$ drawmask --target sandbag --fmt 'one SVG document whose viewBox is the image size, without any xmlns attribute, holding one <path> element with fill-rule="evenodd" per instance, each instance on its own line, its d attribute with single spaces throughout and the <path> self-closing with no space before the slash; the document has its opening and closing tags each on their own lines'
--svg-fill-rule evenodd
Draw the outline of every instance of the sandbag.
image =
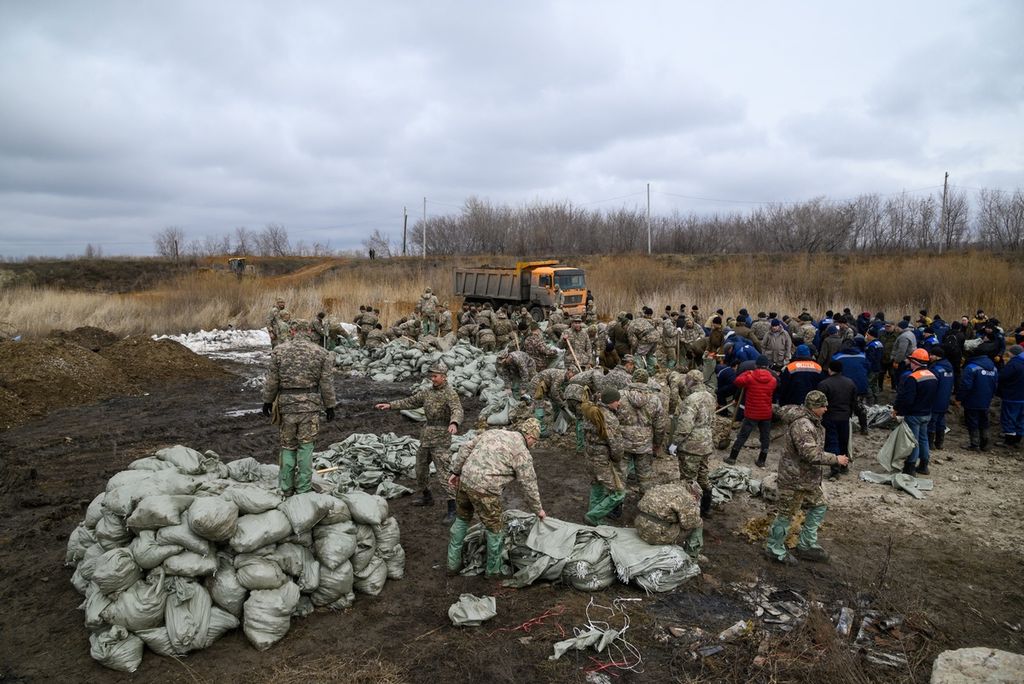
<svg viewBox="0 0 1024 684">
<path fill-rule="evenodd" d="M 362 571 L 354 572 L 354 577 L 353 586 L 355 590 L 365 594 L 376 596 L 381 592 L 386 581 L 388 573 L 386 564 L 379 556 L 373 556 Z"/>
<path fill-rule="evenodd" d="M 251 457 L 247 457 L 227 463 L 228 476 L 232 479 L 239 482 L 259 482 L 264 479 L 264 472 L 261 464 L 255 459 Z"/>
<path fill-rule="evenodd" d="M 462 594 L 457 602 L 450 606 L 448 613 L 449 618 L 454 626 L 478 626 L 483 622 L 496 616 L 496 599 L 492 596 L 477 597 L 471 594 Z"/>
<path fill-rule="evenodd" d="M 105 627 L 107 624 L 102 615 L 112 602 L 111 598 L 103 593 L 94 583 L 90 583 L 86 591 L 86 599 L 77 607 L 84 612 L 84 623 L 87 628 L 95 630 Z"/>
<path fill-rule="evenodd" d="M 246 485 L 235 485 L 224 489 L 220 496 L 225 500 L 234 503 L 242 514 L 258 514 L 274 509 L 283 501 L 280 494 L 258 486 Z"/>
<path fill-rule="evenodd" d="M 229 542 L 232 549 L 239 553 L 251 552 L 267 545 L 276 543 L 288 537 L 292 532 L 291 524 L 285 514 L 278 510 L 273 510 L 260 514 L 252 514 L 240 516 L 237 521 L 236 529 Z"/>
<path fill-rule="evenodd" d="M 135 672 L 141 663 L 144 643 L 139 637 L 129 633 L 123 626 L 113 626 L 108 629 L 94 633 L 89 637 L 90 645 L 90 656 L 101 664 L 110 669 L 130 673 Z"/>
<path fill-rule="evenodd" d="M 296 544 L 284 543 L 278 545 L 269 556 L 277 563 L 286 574 L 292 577 L 303 593 L 309 593 L 315 590 L 319 583 L 319 568 L 320 564 L 308 547 Z"/>
<path fill-rule="evenodd" d="M 108 511 L 104 511 L 94 530 L 94 535 L 99 545 L 105 550 L 109 550 L 126 546 L 130 543 L 132 536 L 126 526 L 122 517 Z"/>
<path fill-rule="evenodd" d="M 126 589 L 141 578 L 141 569 L 135 561 L 132 553 L 128 549 L 118 548 L 104 553 L 97 561 L 91 579 L 97 586 L 103 594 L 110 595 Z"/>
<path fill-rule="evenodd" d="M 334 608 L 344 608 L 351 604 L 354 577 L 351 563 L 346 562 L 334 569 L 321 565 L 318 588 L 312 594 L 310 598 L 315 606 L 330 606 Z"/>
<path fill-rule="evenodd" d="M 162 566 L 168 575 L 173 576 L 193 577 L 207 576 L 213 574 L 217 567 L 216 558 L 212 555 L 202 555 L 189 551 L 184 551 L 166 559 Z"/>
<path fill-rule="evenodd" d="M 136 486 L 144 482 L 148 481 L 152 474 L 152 471 L 136 470 L 125 470 L 117 473 L 109 478 L 105 486 L 105 492 L 109 493 L 114 490 L 126 486 Z"/>
<path fill-rule="evenodd" d="M 250 590 L 261 590 L 276 589 L 285 583 L 288 579 L 277 562 L 270 558 L 273 548 L 262 552 L 238 554 L 234 560 L 234 566 L 239 584 Z"/>
<path fill-rule="evenodd" d="M 285 514 L 289 521 L 295 534 L 301 534 L 310 530 L 329 512 L 334 508 L 333 497 L 329 495 L 312 492 L 306 492 L 291 496 L 278 506 L 278 510 Z"/>
<path fill-rule="evenodd" d="M 377 549 L 382 555 L 387 553 L 400 543 L 400 529 L 397 521 L 394 517 L 390 517 L 379 525 L 373 526 L 373 530 Z"/>
<path fill-rule="evenodd" d="M 357 543 L 357 535 L 356 526 L 349 521 L 330 525 L 321 524 L 314 528 L 313 534 L 317 557 L 322 565 L 333 570 L 350 560 L 355 552 Z"/>
<path fill-rule="evenodd" d="M 140 473 L 143 478 L 112 489 L 108 489 L 102 504 L 103 509 L 124 517 L 130 516 L 135 507 L 143 498 L 153 495 L 177 495 L 190 494 L 196 489 L 196 483 L 193 477 L 171 470 L 163 471 L 123 471 L 117 475 L 128 473 Z"/>
<path fill-rule="evenodd" d="M 96 563 L 105 552 L 98 544 L 87 549 L 83 558 L 78 564 L 74 574 L 79 576 L 87 587 L 91 581 Z M 84 586 L 79 591 L 84 594 L 86 593 Z M 76 587 L 80 586 L 76 583 Z M 73 584 L 75 583 L 73 577 Z"/>
<path fill-rule="evenodd" d="M 405 553 L 401 544 L 397 545 L 386 555 L 381 556 L 386 563 L 388 579 L 399 580 L 404 577 L 405 557 Z"/>
<path fill-rule="evenodd" d="M 284 543 L 295 544 L 309 548 L 313 548 L 313 536 L 312 531 L 308 531 L 301 534 L 291 534 L 279 543 Z"/>
<path fill-rule="evenodd" d="M 212 601 L 206 589 L 194 580 L 182 577 L 168 578 L 168 595 L 165 611 L 165 623 L 171 648 L 174 653 L 180 655 L 202 648 L 210 625 L 212 606 Z"/>
<path fill-rule="evenodd" d="M 239 515 L 239 509 L 236 504 L 219 497 L 204 497 L 195 499 L 188 511 L 188 523 L 191 530 L 200 537 L 216 542 L 229 540 L 234 533 Z"/>
<path fill-rule="evenodd" d="M 223 609 L 236 616 L 241 615 L 244 602 L 248 595 L 248 590 L 239 583 L 234 567 L 232 558 L 226 553 L 217 553 L 217 569 L 213 576 L 207 579 L 206 586 L 214 602 Z"/>
<path fill-rule="evenodd" d="M 183 517 L 183 522 L 177 525 L 162 528 L 156 532 L 156 541 L 160 544 L 169 544 L 181 546 L 187 550 L 200 555 L 210 555 L 212 551 L 211 543 L 193 532 L 188 521 L 188 517 L 186 513 Z"/>
<path fill-rule="evenodd" d="M 127 527 L 133 531 L 144 530 L 155 530 L 164 527 L 178 525 L 181 521 L 181 514 L 193 504 L 194 497 L 190 495 L 151 495 L 140 500 L 132 513 L 126 520 Z"/>
<path fill-rule="evenodd" d="M 198 648 L 203 649 L 208 647 L 225 633 L 238 627 L 239 623 L 238 618 L 229 612 L 213 605 L 211 609 L 211 615 L 208 629 Z"/>
<path fill-rule="evenodd" d="M 302 594 L 293 613 L 293 617 L 303 618 L 311 614 L 315 611 L 315 607 L 307 594 Z"/>
<path fill-rule="evenodd" d="M 289 581 L 277 589 L 253 591 L 244 604 L 243 630 L 247 638 L 257 650 L 265 650 L 284 637 L 290 627 L 290 619 L 300 599 L 300 591 L 297 585 Z"/>
<path fill-rule="evenodd" d="M 352 564 L 355 572 L 362 571 L 370 561 L 373 556 L 375 549 L 375 538 L 373 534 L 373 529 L 368 525 L 356 525 L 356 550 L 351 559 Z"/>
<path fill-rule="evenodd" d="M 160 565 L 168 558 L 184 551 L 184 547 L 173 544 L 159 544 L 156 539 L 156 532 L 149 530 L 142 530 L 130 543 L 129 548 L 136 562 L 143 570 L 150 570 Z"/>
<path fill-rule="evenodd" d="M 122 626 L 131 632 L 163 626 L 166 601 L 165 576 L 163 570 L 159 570 L 136 582 L 119 596 L 101 612 L 101 618 L 108 624 Z"/>
<path fill-rule="evenodd" d="M 351 521 L 351 514 L 347 505 L 343 500 L 335 496 L 331 496 L 331 508 L 325 516 L 321 520 L 319 524 L 328 525 Z"/>
<path fill-rule="evenodd" d="M 159 459 L 155 457 L 145 457 L 131 462 L 128 466 L 129 470 L 155 471 L 172 469 L 170 470 L 177 470 L 174 464 Z"/>
<path fill-rule="evenodd" d="M 381 497 L 363 492 L 359 490 L 354 490 L 340 495 L 349 508 L 353 521 L 362 525 L 380 525 L 388 516 L 388 508 L 387 501 Z"/>
<path fill-rule="evenodd" d="M 90 503 L 87 508 L 83 524 L 90 529 L 94 529 L 96 525 L 99 521 L 103 513 L 102 502 L 105 496 L 105 492 L 100 492 Z"/>
<path fill-rule="evenodd" d="M 95 534 L 95 533 L 83 524 L 79 524 L 72 532 L 69 538 L 65 558 L 65 566 L 75 566 L 83 559 L 88 548 L 98 543 Z"/>
<path fill-rule="evenodd" d="M 154 455 L 154 457 L 165 462 L 172 464 L 179 472 L 190 475 L 197 475 L 204 472 L 203 464 L 204 456 L 199 452 L 193 449 L 180 445 L 158 450 Z"/>
</svg>

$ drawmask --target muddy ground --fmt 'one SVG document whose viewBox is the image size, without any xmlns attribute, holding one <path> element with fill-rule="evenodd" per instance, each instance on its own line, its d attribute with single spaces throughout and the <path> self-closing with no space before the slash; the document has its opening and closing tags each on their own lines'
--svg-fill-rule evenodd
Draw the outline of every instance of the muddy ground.
<svg viewBox="0 0 1024 684">
<path fill-rule="evenodd" d="M 294 623 L 285 639 L 263 654 L 250 647 L 240 629 L 181 661 L 146 653 L 139 671 L 131 676 L 106 670 L 89 657 L 88 635 L 63 561 L 67 537 L 107 479 L 134 459 L 175 442 L 215 451 L 228 459 L 250 456 L 272 463 L 277 432 L 257 413 L 228 416 L 228 412 L 259 408 L 260 397 L 246 377 L 259 369 L 223 364 L 235 375 L 168 385 L 145 396 L 118 397 L 98 404 L 63 409 L 0 434 L 0 682 L 89 681 L 426 681 L 581 682 L 610 657 L 589 651 L 549 661 L 553 643 L 585 622 L 588 602 L 608 606 L 619 597 L 631 620 L 627 636 L 643 657 L 637 673 L 610 670 L 612 681 L 927 681 L 935 654 L 949 647 L 988 646 L 1024 653 L 1024 599 L 1021 531 L 1024 506 L 1020 456 L 997 450 L 985 456 L 962 451 L 963 431 L 955 425 L 932 469 L 937 488 L 923 501 L 850 478 L 825 485 L 832 502 L 821 540 L 834 557 L 830 565 L 803 563 L 794 569 L 769 564 L 739 531 L 748 520 L 765 513 L 765 503 L 742 494 L 716 512 L 706 525 L 706 573 L 672 594 L 651 596 L 622 585 L 592 595 L 549 583 L 512 591 L 480 578 L 445 578 L 443 567 L 447 531 L 441 522 L 442 507 L 416 508 L 409 497 L 391 501 L 407 556 L 406 579 L 388 582 L 380 597 L 358 596 L 352 608 L 342 612 L 321 611 Z M 691 653 L 691 638 L 671 636 L 667 627 L 699 627 L 712 634 L 752 614 L 733 583 L 760 582 L 794 590 L 823 606 L 792 633 L 758 630 L 703 659 Z M 373 402 L 405 394 L 410 386 L 338 377 L 339 419 L 326 426 L 323 445 L 355 432 L 417 433 L 416 426 L 398 414 L 373 412 Z M 898 668 L 879 667 L 836 639 L 828 617 L 841 603 L 905 615 L 908 623 L 886 650 L 906 654 L 909 665 Z M 545 441 L 534 454 L 546 511 L 552 516 L 581 523 L 587 482 L 580 459 L 570 450 Z M 463 592 L 498 595 L 498 616 L 480 628 L 456 629 L 449 625 L 447 609 Z M 885 435 L 878 430 L 856 447 L 864 466 Z M 750 466 L 757 451 L 748 448 L 741 459 Z M 626 522 L 635 513 L 635 496 L 626 507 Z M 777 442 L 769 459 L 769 469 L 777 466 Z"/>
</svg>

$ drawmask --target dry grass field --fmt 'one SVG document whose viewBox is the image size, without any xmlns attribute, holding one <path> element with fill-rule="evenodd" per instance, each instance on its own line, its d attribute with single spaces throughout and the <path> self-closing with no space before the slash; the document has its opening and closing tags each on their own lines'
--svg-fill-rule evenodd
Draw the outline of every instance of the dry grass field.
<svg viewBox="0 0 1024 684">
<path fill-rule="evenodd" d="M 665 306 L 698 303 L 705 314 L 720 307 L 732 314 L 745 305 L 748 309 L 794 313 L 805 307 L 815 312 L 848 306 L 855 310 L 886 311 L 890 317 L 927 308 L 949 319 L 982 308 L 1012 327 L 1024 319 L 1024 272 L 1013 258 L 982 252 L 939 255 L 850 256 L 846 255 L 720 255 L 709 257 L 677 255 L 564 258 L 563 262 L 584 267 L 602 317 L 648 305 L 659 311 Z M 167 333 L 227 327 L 259 327 L 277 295 L 284 297 L 295 317 L 308 318 L 323 308 L 342 320 L 351 320 L 361 303 L 377 306 L 388 323 L 409 312 L 424 287 L 431 287 L 452 306 L 461 304 L 452 295 L 452 268 L 457 265 L 512 264 L 515 258 L 484 256 L 429 259 L 401 258 L 382 260 L 334 259 L 298 261 L 288 273 L 237 278 L 224 270 L 204 268 L 184 271 L 146 289 L 127 293 L 79 292 L 64 286 L 6 287 L 0 290 L 0 322 L 30 337 L 89 324 L 121 334 Z"/>
</svg>

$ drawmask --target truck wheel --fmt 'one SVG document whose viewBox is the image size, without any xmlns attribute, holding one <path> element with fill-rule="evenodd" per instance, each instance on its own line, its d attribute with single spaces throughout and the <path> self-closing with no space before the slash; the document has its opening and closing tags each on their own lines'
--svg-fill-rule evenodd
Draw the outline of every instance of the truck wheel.
<svg viewBox="0 0 1024 684">
<path fill-rule="evenodd" d="M 539 306 L 535 306 L 530 309 L 530 313 L 535 322 L 541 322 L 545 320 L 544 310 Z"/>
</svg>

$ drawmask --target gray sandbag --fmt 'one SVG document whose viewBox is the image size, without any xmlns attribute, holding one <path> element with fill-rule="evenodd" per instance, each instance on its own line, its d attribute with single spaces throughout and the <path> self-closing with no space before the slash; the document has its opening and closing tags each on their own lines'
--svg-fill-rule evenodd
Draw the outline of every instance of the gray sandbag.
<svg viewBox="0 0 1024 684">
<path fill-rule="evenodd" d="M 313 534 L 317 557 L 322 565 L 332 570 L 336 569 L 350 560 L 355 552 L 357 543 L 357 533 L 356 526 L 349 521 L 330 525 L 321 524 L 313 529 Z"/>
<path fill-rule="evenodd" d="M 105 492 L 100 492 L 90 503 L 87 508 L 83 524 L 90 529 L 94 529 L 96 525 L 99 521 L 103 513 L 102 502 L 105 496 Z"/>
<path fill-rule="evenodd" d="M 207 579 L 206 586 L 214 603 L 237 617 L 241 615 L 244 602 L 248 595 L 248 590 L 239 583 L 234 567 L 232 558 L 226 553 L 217 553 L 217 569 L 213 576 Z"/>
<path fill-rule="evenodd" d="M 123 547 L 130 543 L 132 536 L 126 526 L 122 517 L 108 511 L 104 511 L 94 530 L 94 535 L 99 545 L 105 550 Z"/>
<path fill-rule="evenodd" d="M 298 586 L 290 581 L 276 589 L 253 591 L 244 604 L 243 630 L 246 636 L 256 649 L 261 651 L 265 650 L 284 637 L 290 627 L 290 619 L 297 606 L 301 594 Z"/>
<path fill-rule="evenodd" d="M 333 608 L 344 608 L 351 604 L 354 578 L 353 569 L 350 562 L 346 562 L 334 569 L 321 565 L 318 589 L 313 592 L 310 598 L 315 606 L 329 606 Z"/>
<path fill-rule="evenodd" d="M 288 579 L 277 562 L 269 556 L 273 551 L 273 547 L 253 553 L 238 554 L 234 559 L 234 565 L 238 582 L 248 590 L 261 590 L 276 589 L 285 583 Z"/>
<path fill-rule="evenodd" d="M 321 520 L 319 524 L 328 525 L 351 521 L 351 514 L 346 503 L 341 499 L 331 495 L 331 508 L 325 516 Z"/>
<path fill-rule="evenodd" d="M 134 470 L 125 470 L 114 474 L 107 482 L 104 491 L 108 493 L 123 486 L 136 486 L 144 482 L 148 481 L 152 474 L 152 471 Z"/>
<path fill-rule="evenodd" d="M 209 594 L 203 586 L 194 580 L 182 577 L 172 577 L 167 580 L 168 594 L 165 610 L 165 623 L 172 652 L 179 655 L 202 648 L 210 625 L 212 606 L 212 601 Z"/>
<path fill-rule="evenodd" d="M 260 482 L 263 478 L 263 472 L 260 463 L 255 459 L 251 457 L 247 457 L 226 463 L 229 477 L 234 480 L 240 482 Z"/>
<path fill-rule="evenodd" d="M 86 590 L 86 598 L 78 608 L 84 612 L 84 623 L 86 627 L 93 630 L 102 628 L 107 625 L 102 615 L 112 602 L 112 599 L 101 591 L 97 585 L 91 582 Z"/>
<path fill-rule="evenodd" d="M 492 596 L 477 597 L 471 594 L 462 594 L 457 602 L 450 606 L 448 613 L 449 618 L 454 626 L 478 626 L 483 622 L 496 616 L 496 599 Z"/>
<path fill-rule="evenodd" d="M 149 530 L 142 530 L 130 543 L 129 548 L 136 562 L 143 570 L 150 570 L 160 565 L 168 558 L 184 551 L 184 547 L 172 544 L 159 544 L 156 539 L 156 532 Z"/>
<path fill-rule="evenodd" d="M 137 473 L 143 475 L 142 479 L 128 483 L 107 491 L 102 504 L 104 509 L 124 517 L 130 516 L 135 507 L 143 498 L 153 495 L 177 495 L 192 494 L 197 486 L 194 478 L 172 470 L 164 471 L 123 471 L 114 477 L 127 473 Z"/>
<path fill-rule="evenodd" d="M 163 626 L 167 594 L 165 587 L 165 575 L 163 570 L 157 570 L 144 579 L 135 582 L 130 588 L 123 592 L 101 612 L 101 618 L 108 624 L 122 626 L 131 632 Z"/>
<path fill-rule="evenodd" d="M 156 533 L 156 541 L 160 544 L 168 544 L 182 546 L 187 550 L 200 555 L 210 555 L 213 550 L 209 541 L 201 537 L 193 532 L 188 522 L 188 515 L 184 514 L 182 523 L 160 529 Z"/>
<path fill-rule="evenodd" d="M 139 630 L 136 634 L 150 650 L 159 655 L 167 657 L 175 657 L 179 655 L 185 655 L 176 653 L 171 643 L 168 631 L 164 625 L 158 627 L 145 630 Z"/>
<path fill-rule="evenodd" d="M 577 542 L 563 570 L 562 580 L 581 591 L 597 591 L 608 587 L 616 582 L 616 574 L 608 546 L 604 539 L 597 535 L 582 538 L 582 534 L 577 536 Z"/>
<path fill-rule="evenodd" d="M 315 557 L 310 549 L 298 544 L 284 543 L 278 545 L 269 556 L 277 563 L 286 574 L 292 577 L 303 593 L 309 593 L 315 590 L 319 584 L 320 563 Z"/>
<path fill-rule="evenodd" d="M 104 553 L 97 561 L 91 579 L 104 594 L 109 595 L 125 590 L 141 578 L 141 569 L 135 561 L 130 550 L 123 548 L 118 548 Z"/>
<path fill-rule="evenodd" d="M 608 542 L 619 579 L 624 583 L 634 582 L 648 592 L 666 592 L 674 589 L 687 580 L 700 574 L 700 568 L 681 547 L 673 545 L 650 545 L 640 539 L 633 528 L 600 527 L 598 529 L 612 534 Z"/>
<path fill-rule="evenodd" d="M 388 574 L 387 567 L 383 559 L 373 556 L 362 571 L 354 571 L 353 588 L 361 593 L 375 596 L 379 594 L 383 588 L 386 582 Z"/>
<path fill-rule="evenodd" d="M 340 495 L 348 506 L 353 520 L 358 524 L 365 525 L 380 525 L 388 516 L 388 508 L 387 501 L 381 497 L 369 494 L 359 490 L 354 490 Z"/>
<path fill-rule="evenodd" d="M 315 607 L 312 602 L 309 596 L 303 593 L 300 598 L 293 613 L 293 617 L 304 618 L 311 614 L 315 611 Z"/>
<path fill-rule="evenodd" d="M 210 646 L 215 641 L 228 631 L 235 629 L 239 626 L 239 620 L 229 612 L 216 606 L 212 606 L 209 626 L 205 635 L 199 642 L 198 649 L 204 649 Z"/>
<path fill-rule="evenodd" d="M 291 534 L 280 542 L 281 543 L 295 544 L 309 548 L 313 548 L 313 538 L 312 531 L 308 531 L 301 534 Z"/>
<path fill-rule="evenodd" d="M 203 454 L 193 449 L 180 445 L 158 450 L 154 455 L 154 457 L 165 462 L 172 464 L 179 472 L 190 475 L 197 475 L 204 472 L 203 464 L 204 458 Z"/>
<path fill-rule="evenodd" d="M 376 547 L 379 553 L 384 554 L 391 551 L 396 546 L 400 543 L 400 529 L 397 521 L 394 517 L 390 517 L 381 524 L 372 527 L 375 538 Z"/>
<path fill-rule="evenodd" d="M 123 626 L 113 626 L 108 629 L 94 633 L 89 637 L 90 647 L 90 656 L 105 667 L 113 670 L 131 673 L 136 671 L 142 660 L 144 643 L 139 637 L 129 633 Z"/>
<path fill-rule="evenodd" d="M 135 460 L 128 465 L 129 470 L 155 471 L 172 469 L 170 470 L 176 470 L 176 466 L 172 463 L 167 462 L 151 456 Z"/>
<path fill-rule="evenodd" d="M 289 521 L 295 534 L 301 534 L 310 530 L 329 512 L 334 509 L 333 496 L 312 492 L 306 492 L 291 496 L 278 506 L 278 510 L 285 514 Z"/>
<path fill-rule="evenodd" d="M 181 553 L 168 557 L 161 566 L 169 576 L 177 576 L 194 578 L 211 575 L 217 570 L 216 560 L 213 554 L 202 555 L 189 551 L 182 551 Z"/>
<path fill-rule="evenodd" d="M 166 495 L 160 494 L 148 496 L 140 500 L 126 521 L 127 527 L 133 531 L 144 530 L 156 530 L 164 527 L 178 525 L 181 521 L 181 514 L 192 505 L 195 497 L 191 495 Z"/>
<path fill-rule="evenodd" d="M 236 504 L 219 497 L 201 497 L 194 500 L 188 512 L 188 525 L 195 534 L 210 541 L 219 542 L 229 540 L 234 533 L 239 515 L 239 509 Z"/>
<path fill-rule="evenodd" d="M 238 484 L 228 487 L 220 494 L 221 498 L 234 503 L 242 514 L 256 514 L 265 512 L 276 508 L 282 501 L 281 495 L 277 493 L 259 486 Z"/>
<path fill-rule="evenodd" d="M 356 525 L 356 549 L 351 559 L 352 564 L 355 572 L 362 571 L 370 561 L 375 551 L 375 546 L 376 542 L 372 527 L 368 525 Z"/>
<path fill-rule="evenodd" d="M 386 563 L 388 579 L 399 580 L 404 577 L 405 557 L 404 549 L 399 543 L 386 555 L 381 556 Z"/>
<path fill-rule="evenodd" d="M 258 514 L 243 515 L 238 518 L 235 532 L 229 542 L 233 550 L 239 553 L 247 553 L 271 544 L 277 543 L 292 534 L 292 527 L 286 515 L 278 510 L 273 510 Z"/>
<path fill-rule="evenodd" d="M 72 578 L 72 584 L 84 595 L 91 581 L 97 560 L 106 552 L 97 544 L 87 549 L 83 558 L 78 564 Z"/>
<path fill-rule="evenodd" d="M 65 559 L 65 566 L 76 566 L 83 559 L 88 548 L 98 543 L 94 532 L 85 526 L 84 524 L 80 524 L 74 529 L 69 537 Z"/>
</svg>

